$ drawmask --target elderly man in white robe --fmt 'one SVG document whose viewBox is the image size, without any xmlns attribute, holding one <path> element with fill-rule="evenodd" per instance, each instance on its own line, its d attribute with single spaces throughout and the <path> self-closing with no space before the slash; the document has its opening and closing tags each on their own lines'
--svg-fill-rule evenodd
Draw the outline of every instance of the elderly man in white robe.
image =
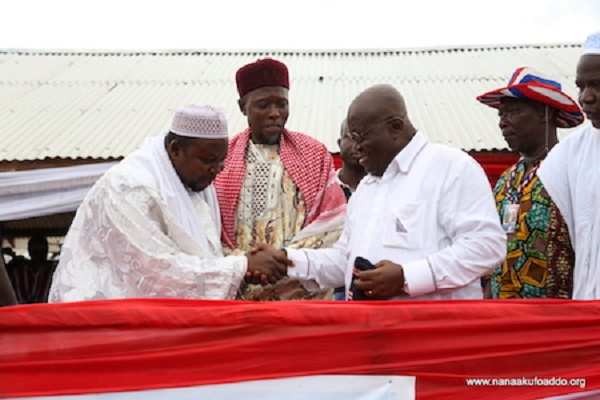
<svg viewBox="0 0 600 400">
<path fill-rule="evenodd" d="M 224 257 L 220 237 L 220 212 L 212 182 L 222 169 L 228 146 L 227 123 L 222 112 L 207 106 L 188 105 L 177 109 L 170 132 L 147 139 L 140 148 L 106 173 L 92 188 L 80 206 L 63 245 L 58 266 L 54 275 L 49 302 L 146 297 L 200 299 L 233 299 L 246 273 L 260 274 L 272 283 L 284 277 L 286 259 L 265 252 Z"/>
<path fill-rule="evenodd" d="M 567 225 L 572 244 L 575 250 L 575 262 L 573 282 L 573 299 L 582 300 L 593 300 L 600 299 L 600 212 L 598 196 L 598 185 L 600 181 L 600 31 L 589 36 L 583 46 L 583 51 L 577 66 L 576 77 L 576 84 L 579 89 L 578 101 L 589 122 L 567 137 L 554 147 L 538 171 L 538 175 L 563 216 Z"/>
</svg>

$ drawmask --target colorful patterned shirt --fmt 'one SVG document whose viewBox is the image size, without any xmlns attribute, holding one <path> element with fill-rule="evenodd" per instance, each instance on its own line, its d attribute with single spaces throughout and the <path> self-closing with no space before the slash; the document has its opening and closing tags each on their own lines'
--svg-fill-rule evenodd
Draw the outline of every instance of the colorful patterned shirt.
<svg viewBox="0 0 600 400">
<path fill-rule="evenodd" d="M 520 159 L 515 165 L 504 172 L 497 182 L 494 192 L 500 220 L 504 220 L 504 213 L 511 201 L 516 201 L 520 204 L 514 233 L 508 233 L 507 250 L 507 259 L 491 273 L 491 283 L 492 297 L 501 299 L 514 298 L 538 298 L 551 297 L 570 298 L 572 293 L 572 267 L 574 263 L 574 254 L 570 242 L 566 225 L 557 208 L 544 188 L 535 171 L 531 174 L 526 174 L 524 161 Z"/>
</svg>

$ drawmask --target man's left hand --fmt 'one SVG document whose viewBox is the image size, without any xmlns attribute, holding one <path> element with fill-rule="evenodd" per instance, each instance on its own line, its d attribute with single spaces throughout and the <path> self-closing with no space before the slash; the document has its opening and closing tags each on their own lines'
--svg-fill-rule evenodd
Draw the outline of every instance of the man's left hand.
<svg viewBox="0 0 600 400">
<path fill-rule="evenodd" d="M 392 262 L 388 260 L 383 260 L 374 265 L 376 269 L 359 272 L 359 276 L 354 283 L 357 288 L 364 291 L 368 298 L 386 300 L 404 294 L 404 273 L 401 265 Z"/>
</svg>

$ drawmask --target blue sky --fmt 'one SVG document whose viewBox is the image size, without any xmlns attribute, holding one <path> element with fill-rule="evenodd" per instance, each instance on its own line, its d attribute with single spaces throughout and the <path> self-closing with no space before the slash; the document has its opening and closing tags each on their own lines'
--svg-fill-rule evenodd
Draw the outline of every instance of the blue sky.
<svg viewBox="0 0 600 400">
<path fill-rule="evenodd" d="M 253 0 L 142 0 L 106 0 L 93 2 L 82 0 L 12 0 L 0 2 L 3 21 L 0 25 L 0 48 L 71 49 L 320 49 L 411 48 L 460 45 L 582 42 L 589 33 L 600 30 L 600 0 L 506 0 L 493 2 L 482 0 L 361 0 Z"/>
</svg>

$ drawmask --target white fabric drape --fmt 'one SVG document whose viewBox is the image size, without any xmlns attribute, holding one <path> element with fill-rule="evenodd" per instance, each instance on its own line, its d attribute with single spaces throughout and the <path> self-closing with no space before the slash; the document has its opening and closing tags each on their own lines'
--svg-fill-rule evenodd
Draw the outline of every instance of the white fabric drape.
<svg viewBox="0 0 600 400">
<path fill-rule="evenodd" d="M 48 215 L 76 210 L 94 183 L 110 168 L 117 162 L 102 163 L 53 168 L 0 173 L 0 221 L 15 220 Z"/>
</svg>

